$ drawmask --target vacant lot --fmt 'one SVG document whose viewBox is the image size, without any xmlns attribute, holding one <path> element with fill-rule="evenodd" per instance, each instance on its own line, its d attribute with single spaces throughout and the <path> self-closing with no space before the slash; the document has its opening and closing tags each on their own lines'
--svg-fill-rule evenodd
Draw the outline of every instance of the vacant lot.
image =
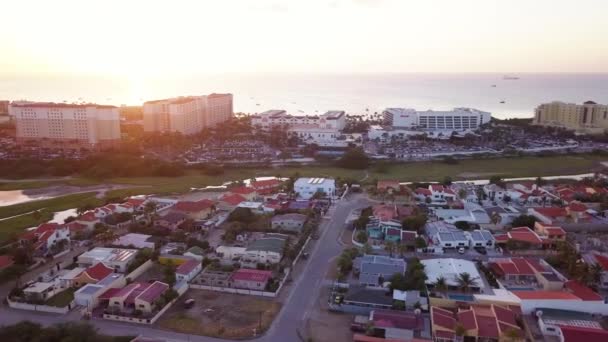
<svg viewBox="0 0 608 342">
<path fill-rule="evenodd" d="M 198 290 L 189 290 L 156 324 L 162 328 L 183 333 L 212 336 L 235 339 L 253 337 L 254 330 L 258 332 L 267 330 L 280 308 L 280 304 L 269 298 L 224 293 Z M 190 298 L 195 299 L 196 303 L 192 309 L 184 309 L 183 301 Z"/>
</svg>

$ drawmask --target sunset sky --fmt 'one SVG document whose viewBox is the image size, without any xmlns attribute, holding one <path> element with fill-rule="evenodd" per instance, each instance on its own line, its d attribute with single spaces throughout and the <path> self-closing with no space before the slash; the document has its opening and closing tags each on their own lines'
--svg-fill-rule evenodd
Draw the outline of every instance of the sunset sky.
<svg viewBox="0 0 608 342">
<path fill-rule="evenodd" d="M 608 72 L 608 0 L 299 0 L 214 0 L 139 1 L 123 0 L 44 0 L 38 1 L 20 0 L 3 2 L 0 24 L 0 73 L 53 73 L 108 74 L 132 77 L 143 75 L 182 75 L 212 72 Z"/>
</svg>

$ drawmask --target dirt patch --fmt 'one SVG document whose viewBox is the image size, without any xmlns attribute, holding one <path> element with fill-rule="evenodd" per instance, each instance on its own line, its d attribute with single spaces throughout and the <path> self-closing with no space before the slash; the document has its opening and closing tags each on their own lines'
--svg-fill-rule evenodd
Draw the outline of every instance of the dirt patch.
<svg viewBox="0 0 608 342">
<path fill-rule="evenodd" d="M 158 327 L 183 333 L 211 336 L 234 339 L 253 337 L 254 333 L 258 334 L 268 329 L 280 308 L 280 304 L 271 299 L 259 297 L 199 290 L 189 290 L 157 323 Z M 190 309 L 184 309 L 183 302 L 190 298 L 195 299 L 196 305 Z"/>
</svg>

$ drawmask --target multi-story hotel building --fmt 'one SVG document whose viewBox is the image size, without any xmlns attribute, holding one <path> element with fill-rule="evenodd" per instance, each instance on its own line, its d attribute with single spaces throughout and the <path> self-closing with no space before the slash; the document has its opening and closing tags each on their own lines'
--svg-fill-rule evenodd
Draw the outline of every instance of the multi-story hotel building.
<svg viewBox="0 0 608 342">
<path fill-rule="evenodd" d="M 143 108 L 144 132 L 179 132 L 186 135 L 190 135 L 200 132 L 203 128 L 212 127 L 222 122 L 229 120 L 233 115 L 233 98 L 232 94 L 210 94 L 210 95 L 182 97 L 145 102 Z"/>
<path fill-rule="evenodd" d="M 469 108 L 455 108 L 450 111 L 435 111 L 431 110 L 423 111 L 418 111 L 408 108 L 387 108 L 383 113 L 384 125 L 398 129 L 406 129 L 415 128 L 423 130 L 436 131 L 455 131 L 474 130 L 478 128 L 482 125 L 490 122 L 491 118 L 491 113 Z"/>
<path fill-rule="evenodd" d="M 347 146 L 349 141 L 337 139 L 342 136 L 341 132 L 344 128 L 346 124 L 345 111 L 329 111 L 320 115 L 288 115 L 285 110 L 270 110 L 265 112 L 251 116 L 253 126 L 268 129 L 274 126 L 284 126 L 290 134 L 296 135 L 305 142 L 312 143 L 322 146 L 342 147 Z"/>
<path fill-rule="evenodd" d="M 120 142 L 121 136 L 119 111 L 117 107 L 92 104 L 74 104 L 27 102 L 12 102 L 9 107 L 9 113 L 14 117 L 16 124 L 16 139 L 18 143 L 29 143 L 49 148 L 87 148 L 102 149 L 115 146 Z"/>
<path fill-rule="evenodd" d="M 572 103 L 556 102 L 542 104 L 536 108 L 533 123 L 537 125 L 545 126 L 558 127 L 576 131 L 582 133 L 589 133 L 593 134 L 602 133 L 608 130 L 608 105 L 603 105 L 588 101 L 581 105 Z"/>
</svg>

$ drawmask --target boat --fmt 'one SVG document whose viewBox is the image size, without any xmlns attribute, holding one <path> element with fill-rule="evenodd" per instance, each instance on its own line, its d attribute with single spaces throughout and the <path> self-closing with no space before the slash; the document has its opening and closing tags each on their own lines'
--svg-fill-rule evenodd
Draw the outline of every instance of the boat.
<svg viewBox="0 0 608 342">
<path fill-rule="evenodd" d="M 506 102 L 503 100 L 499 102 L 502 104 L 504 104 Z"/>
<path fill-rule="evenodd" d="M 256 106 L 260 106 L 260 104 L 258 103 L 256 103 Z"/>
<path fill-rule="evenodd" d="M 507 75 L 503 76 L 503 79 L 506 80 L 519 80 L 519 77 L 515 76 L 512 76 Z"/>
<path fill-rule="evenodd" d="M 496 85 L 494 84 L 492 85 L 490 86 L 492 87 L 496 87 Z"/>
</svg>

